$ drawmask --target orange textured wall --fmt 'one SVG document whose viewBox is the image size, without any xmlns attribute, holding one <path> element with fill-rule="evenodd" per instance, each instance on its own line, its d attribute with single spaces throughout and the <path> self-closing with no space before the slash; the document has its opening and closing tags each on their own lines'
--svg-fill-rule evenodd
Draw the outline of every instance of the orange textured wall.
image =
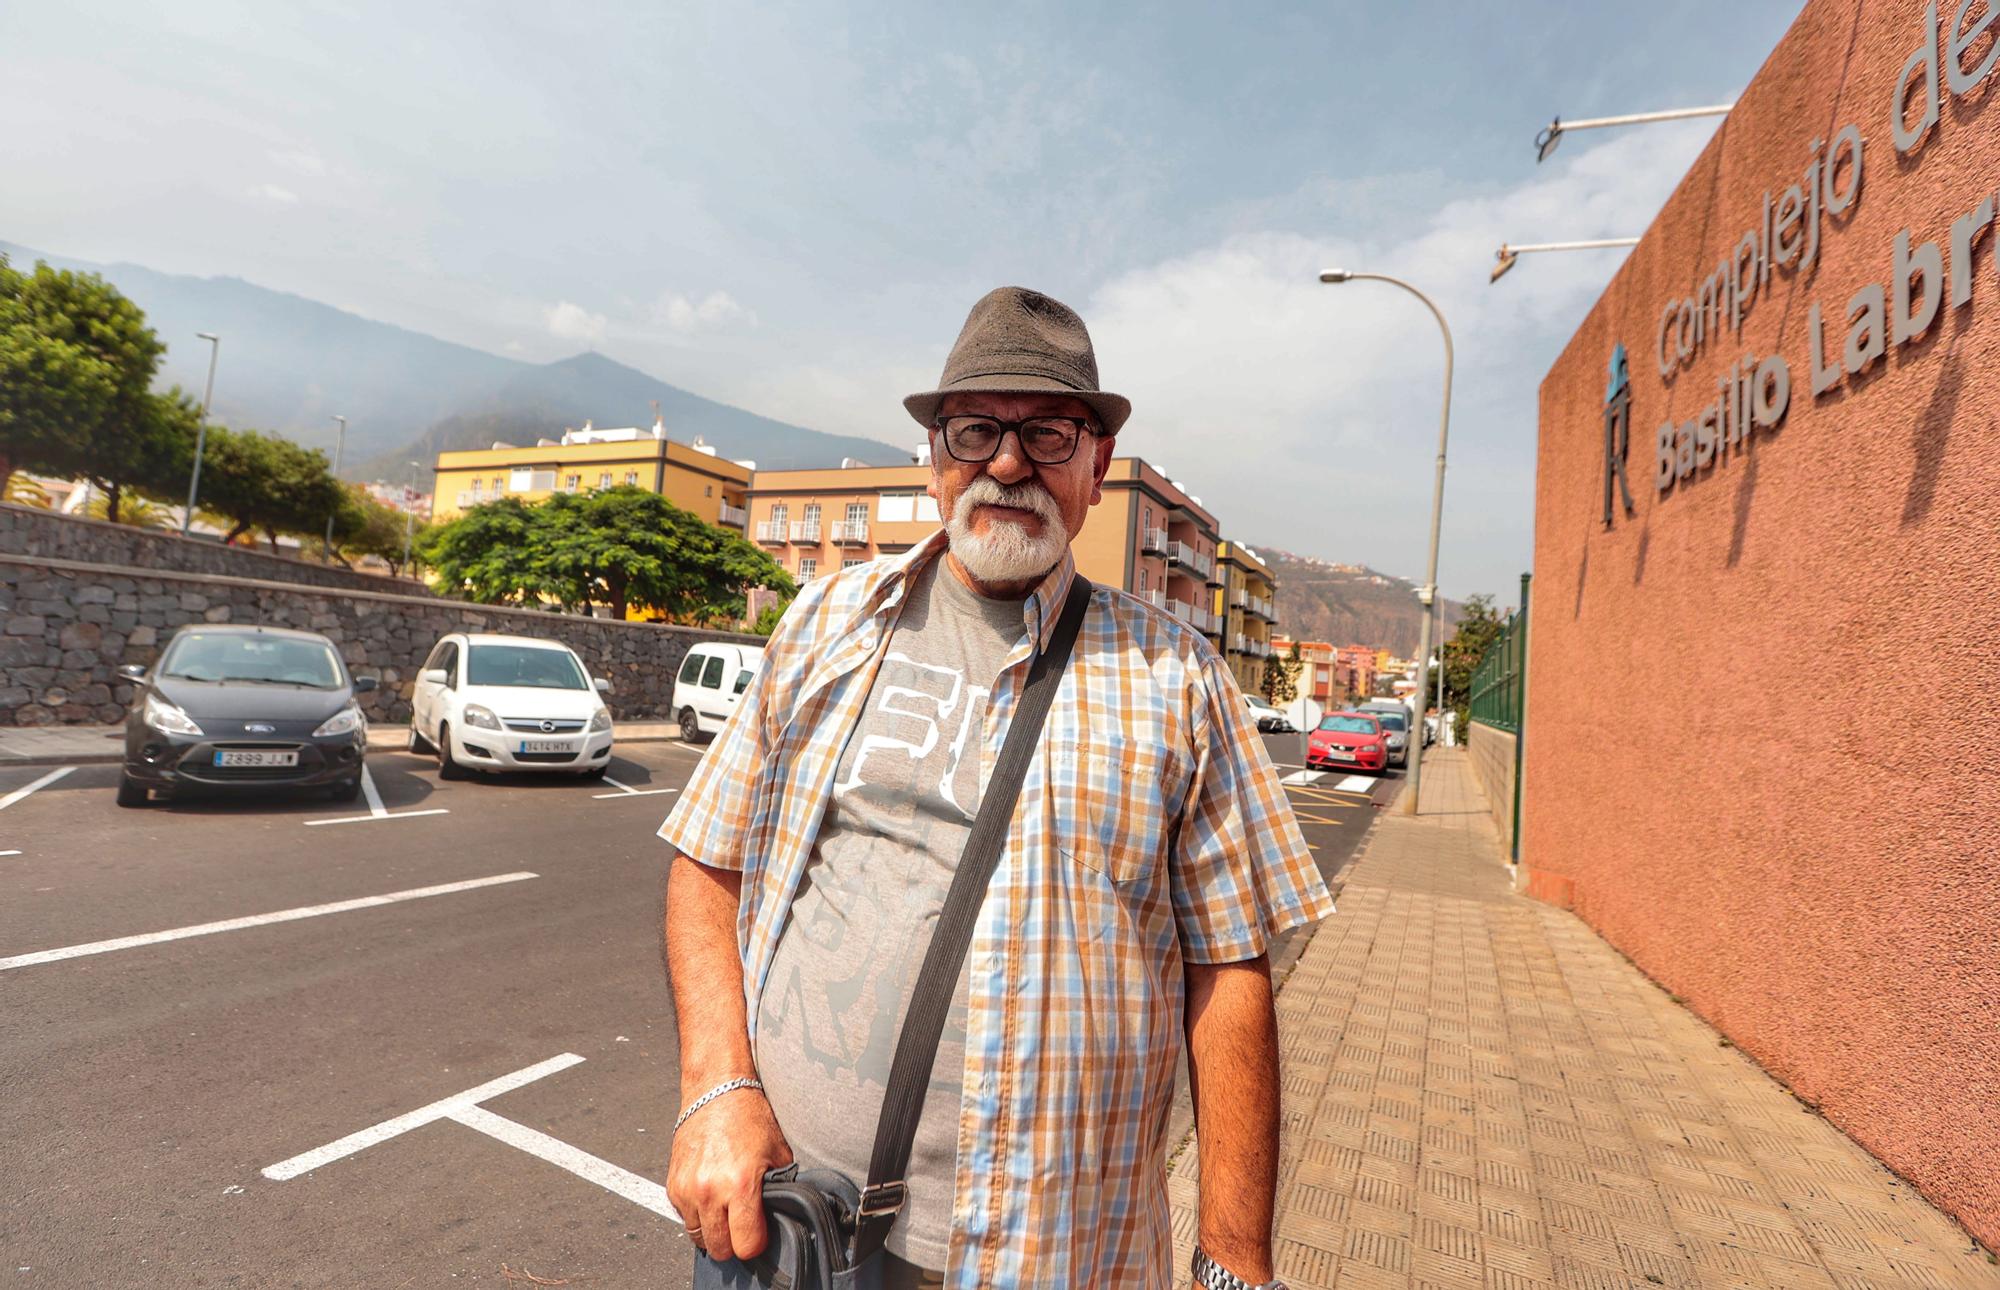
<svg viewBox="0 0 2000 1290">
<path fill-rule="evenodd" d="M 1542 383 L 1523 856 L 1531 892 L 1570 906 L 1756 1059 L 1992 1246 L 2000 1244 L 2000 432 L 2000 289 L 1990 227 L 1954 256 L 1951 226 L 2000 187 L 2000 67 L 1958 95 L 1939 52 L 1939 120 L 1907 155 L 1892 145 L 1891 100 L 1899 74 L 1925 37 L 1925 5 L 1907 0 L 1818 0 L 1808 5 Z M 1653 356 L 1662 308 L 1692 292 L 1807 167 L 1812 144 L 1854 123 L 1864 139 L 1861 196 L 1839 217 L 1822 216 L 1816 265 L 1777 270 L 1749 303 L 1739 331 L 1713 336 L 1669 382 Z M 1928 330 L 1816 397 L 1812 388 L 1808 309 L 1818 302 L 1834 363 L 1845 345 L 1848 300 L 1874 282 L 1895 310 L 1895 237 L 1939 245 L 1946 299 Z M 1654 487 L 1656 427 L 1696 417 L 1730 362 L 1747 353 L 1786 359 L 1791 389 L 1786 419 L 1661 494 Z M 1620 341 L 1630 353 L 1632 514 L 1602 522 L 1607 361 Z M 1999 22 L 1958 59 L 1970 73 L 1992 49 Z M 1926 68 L 1918 62 L 1906 119 L 1918 122 Z M 1970 302 L 1948 298 L 1963 262 Z M 1967 27 L 1989 9 L 1972 0 Z"/>
</svg>

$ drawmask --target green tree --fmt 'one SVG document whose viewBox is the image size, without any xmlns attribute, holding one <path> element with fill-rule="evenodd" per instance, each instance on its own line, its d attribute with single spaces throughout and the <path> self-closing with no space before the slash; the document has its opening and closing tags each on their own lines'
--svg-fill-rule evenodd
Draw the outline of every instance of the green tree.
<svg viewBox="0 0 2000 1290">
<path fill-rule="evenodd" d="M 486 604 L 533 604 L 551 591 L 546 577 L 535 563 L 536 509 L 518 498 L 509 496 L 470 509 L 451 521 L 429 527 L 417 537 L 416 549 L 423 563 L 434 571 L 434 585 L 442 591 Z"/>
<path fill-rule="evenodd" d="M 163 530 L 178 528 L 177 522 L 164 506 L 140 497 L 127 496 L 121 500 L 116 515 L 112 514 L 111 498 L 94 490 L 86 509 L 86 518 L 105 520 L 138 528 Z"/>
<path fill-rule="evenodd" d="M 1287 655 L 1282 658 L 1276 654 L 1267 655 L 1260 687 L 1265 698 L 1279 708 L 1288 705 L 1298 697 L 1297 680 L 1303 666 L 1298 643 L 1294 640 Z"/>
<path fill-rule="evenodd" d="M 783 598 L 771 604 L 766 605 L 760 612 L 751 630 L 754 634 L 767 637 L 773 633 L 791 604 L 791 598 Z"/>
<path fill-rule="evenodd" d="M 347 489 L 347 497 L 336 519 L 335 534 L 337 552 L 343 557 L 376 556 L 388 563 L 393 576 L 400 576 L 403 566 L 407 520 L 404 512 L 379 502 L 362 488 L 355 486 Z"/>
<path fill-rule="evenodd" d="M 333 477 L 323 451 L 305 448 L 277 436 L 254 431 L 209 426 L 204 449 L 199 498 L 200 508 L 227 520 L 226 542 L 233 542 L 247 532 L 261 530 L 274 545 L 279 532 L 321 535 L 328 514 L 341 507 L 348 491 Z M 194 447 L 190 434 L 183 446 L 190 455 Z"/>
<path fill-rule="evenodd" d="M 4 487 L 0 489 L 0 500 L 48 510 L 52 500 L 41 484 L 23 472 L 15 471 L 4 478 Z"/>
<path fill-rule="evenodd" d="M 624 486 L 577 495 L 559 493 L 532 507 L 510 496 L 475 508 L 425 533 L 418 547 L 424 562 L 436 572 L 438 588 L 488 603 L 552 600 L 571 610 L 602 603 L 620 618 L 632 609 L 653 610 L 678 623 L 707 624 L 742 618 L 747 587 L 764 585 L 789 598 L 797 589 L 783 568 L 735 533 L 704 522 L 660 496 L 637 487 Z"/>
<path fill-rule="evenodd" d="M 742 619 L 747 586 L 769 586 L 788 596 L 796 590 L 785 571 L 761 551 L 731 531 L 707 523 L 658 494 L 632 485 L 579 494 L 555 494 L 535 509 L 537 548 L 532 555 L 548 586 L 565 605 L 605 604 L 620 619 L 633 607 L 654 610 L 677 622 L 703 625 Z"/>
<path fill-rule="evenodd" d="M 158 395 L 150 390 L 164 349 L 136 306 L 97 276 L 55 270 L 39 263 L 32 273 L 21 273 L 0 256 L 0 478 L 18 467 L 66 477 L 85 477 L 106 494 L 108 515 L 115 520 L 128 489 L 161 492 L 177 461 L 182 432 L 195 412 L 178 390 Z"/>
<path fill-rule="evenodd" d="M 1504 628 L 1507 619 L 1495 608 L 1491 595 L 1480 594 L 1471 597 L 1465 604 L 1454 634 L 1441 648 L 1439 666 L 1432 671 L 1432 681 L 1428 698 L 1441 714 L 1448 711 L 1454 713 L 1455 728 L 1461 741 L 1466 733 L 1473 675 L 1488 649 Z M 1444 689 L 1440 698 L 1440 683 Z"/>
</svg>

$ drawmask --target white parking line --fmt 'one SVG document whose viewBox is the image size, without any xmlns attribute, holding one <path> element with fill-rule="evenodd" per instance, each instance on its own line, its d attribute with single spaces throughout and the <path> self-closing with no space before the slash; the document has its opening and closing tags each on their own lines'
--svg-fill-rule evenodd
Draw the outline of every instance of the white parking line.
<svg viewBox="0 0 2000 1290">
<path fill-rule="evenodd" d="M 0 959 L 0 971 L 217 933 L 297 920 L 532 879 L 540 875 L 526 871 L 287 910 L 48 950 Z"/>
<path fill-rule="evenodd" d="M 1302 769 L 1282 778 L 1281 783 L 1294 786 L 1314 785 L 1324 778 L 1327 772 Z"/>
<path fill-rule="evenodd" d="M 0 856 L 13 856 L 23 854 L 18 850 L 0 850 Z"/>
<path fill-rule="evenodd" d="M 677 1223 L 682 1220 L 667 1200 L 664 1186 L 633 1173 L 560 1140 L 479 1107 L 467 1105 L 450 1112 L 448 1118 L 566 1170 L 632 1202 Z"/>
<path fill-rule="evenodd" d="M 0 798 L 0 811 L 31 795 L 42 788 L 70 774 L 77 768 L 73 766 L 59 767 L 31 783 Z"/>
<path fill-rule="evenodd" d="M 1333 786 L 1335 791 L 1367 794 L 1371 794 L 1377 781 L 1365 776 L 1357 775 L 1349 775 Z"/>
<path fill-rule="evenodd" d="M 566 1053 L 370 1127 L 261 1170 L 264 1177 L 284 1182 L 439 1119 L 449 1119 L 557 1166 L 657 1214 L 680 1223 L 679 1216 L 666 1199 L 664 1187 L 540 1131 L 529 1128 L 481 1107 L 479 1103 L 585 1061 L 580 1055 Z"/>
<path fill-rule="evenodd" d="M 594 794 L 593 798 L 599 799 L 620 797 L 628 795 L 644 796 L 670 794 L 680 791 L 675 788 L 640 790 L 629 786 L 605 774 L 602 778 L 603 782 L 613 785 L 620 792 Z"/>
<path fill-rule="evenodd" d="M 372 816 L 381 817 L 388 815 L 378 790 L 364 762 L 361 773 L 361 788 Z"/>
</svg>

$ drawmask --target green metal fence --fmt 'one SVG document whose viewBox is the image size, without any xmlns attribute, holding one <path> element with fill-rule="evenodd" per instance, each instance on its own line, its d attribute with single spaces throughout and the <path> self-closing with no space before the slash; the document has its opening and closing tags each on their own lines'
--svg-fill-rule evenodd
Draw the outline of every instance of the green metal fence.
<svg viewBox="0 0 2000 1290">
<path fill-rule="evenodd" d="M 1469 720 L 1517 734 L 1521 728 L 1525 682 L 1528 609 L 1524 593 L 1522 606 L 1488 647 L 1472 678 L 1469 703 Z"/>
</svg>

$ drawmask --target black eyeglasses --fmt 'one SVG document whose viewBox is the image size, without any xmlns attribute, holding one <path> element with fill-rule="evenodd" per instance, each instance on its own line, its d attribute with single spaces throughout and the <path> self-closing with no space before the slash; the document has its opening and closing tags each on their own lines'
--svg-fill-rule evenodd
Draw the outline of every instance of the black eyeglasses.
<svg viewBox="0 0 2000 1290">
<path fill-rule="evenodd" d="M 1047 416 L 1017 421 L 1006 421 L 984 416 L 962 415 L 940 418 L 933 424 L 942 434 L 948 454 L 958 461 L 973 464 L 989 461 L 996 455 L 1006 434 L 1011 431 L 1017 435 L 1022 451 L 1031 462 L 1048 465 L 1064 464 L 1071 459 L 1084 432 L 1095 431 L 1087 418 Z"/>
</svg>

